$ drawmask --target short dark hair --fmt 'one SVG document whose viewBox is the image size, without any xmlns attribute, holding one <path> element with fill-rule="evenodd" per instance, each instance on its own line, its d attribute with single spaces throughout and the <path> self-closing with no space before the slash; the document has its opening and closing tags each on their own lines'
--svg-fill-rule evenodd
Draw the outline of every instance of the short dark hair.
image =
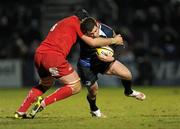
<svg viewBox="0 0 180 129">
<path fill-rule="evenodd" d="M 86 18 L 90 16 L 89 14 L 85 9 L 81 8 L 79 9 L 77 9 L 74 14 L 78 17 L 80 21 L 81 21 Z"/>
<path fill-rule="evenodd" d="M 81 23 L 80 28 L 83 34 L 87 34 L 93 30 L 94 26 L 97 26 L 96 20 L 95 19 L 91 17 L 88 17 L 84 19 Z"/>
</svg>

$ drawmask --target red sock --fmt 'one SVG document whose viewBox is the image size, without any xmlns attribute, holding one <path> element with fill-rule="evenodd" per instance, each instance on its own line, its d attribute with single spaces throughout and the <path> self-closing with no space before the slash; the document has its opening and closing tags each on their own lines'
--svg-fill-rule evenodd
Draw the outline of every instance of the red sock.
<svg viewBox="0 0 180 129">
<path fill-rule="evenodd" d="M 31 104 L 35 102 L 37 97 L 43 94 L 43 92 L 38 89 L 37 89 L 33 87 L 29 92 L 27 96 L 22 104 L 18 110 L 18 112 L 26 112 L 31 105 Z"/>
<path fill-rule="evenodd" d="M 45 106 L 46 106 L 57 101 L 64 99 L 72 95 L 72 91 L 71 87 L 70 87 L 66 85 L 67 86 L 65 86 L 61 88 L 60 88 L 50 95 L 44 99 L 44 102 Z"/>
</svg>

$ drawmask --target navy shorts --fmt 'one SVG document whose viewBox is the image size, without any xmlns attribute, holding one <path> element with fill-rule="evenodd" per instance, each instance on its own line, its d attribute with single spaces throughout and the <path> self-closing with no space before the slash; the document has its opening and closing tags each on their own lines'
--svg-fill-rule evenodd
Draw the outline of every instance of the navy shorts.
<svg viewBox="0 0 180 129">
<path fill-rule="evenodd" d="M 90 66 L 85 66 L 79 61 L 77 66 L 78 70 L 78 73 L 81 79 L 82 84 L 86 86 L 88 88 L 90 88 L 98 79 L 98 73 L 101 73 L 102 74 L 106 72 L 112 62 L 105 62 L 98 60 L 97 61 L 92 63 L 92 61 Z"/>
</svg>

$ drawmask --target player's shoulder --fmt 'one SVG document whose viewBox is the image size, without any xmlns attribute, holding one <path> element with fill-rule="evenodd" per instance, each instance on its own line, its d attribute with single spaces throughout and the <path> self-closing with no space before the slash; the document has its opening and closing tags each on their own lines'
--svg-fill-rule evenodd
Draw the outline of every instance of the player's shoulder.
<svg viewBox="0 0 180 129">
<path fill-rule="evenodd" d="M 103 23 L 100 23 L 102 30 L 103 28 L 106 29 L 113 30 L 111 27 Z"/>
<path fill-rule="evenodd" d="M 113 29 L 107 25 L 102 23 L 101 25 L 100 23 L 100 30 L 104 32 L 107 37 L 109 38 L 113 37 Z"/>
<path fill-rule="evenodd" d="M 70 20 L 77 20 L 78 21 L 79 20 L 77 16 L 73 15 L 68 17 Z"/>
</svg>

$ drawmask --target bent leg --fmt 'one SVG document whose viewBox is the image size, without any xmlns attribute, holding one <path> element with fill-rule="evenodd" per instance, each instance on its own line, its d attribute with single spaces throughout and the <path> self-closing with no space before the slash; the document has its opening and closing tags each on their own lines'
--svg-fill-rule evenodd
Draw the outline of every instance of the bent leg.
<svg viewBox="0 0 180 129">
<path fill-rule="evenodd" d="M 58 89 L 53 93 L 45 98 L 42 102 L 42 106 L 44 107 L 57 101 L 59 101 L 66 98 L 71 96 L 79 92 L 80 92 L 81 88 L 80 78 L 79 77 L 76 71 L 72 72 L 71 74 L 64 76 L 58 79 L 61 81 L 65 84 L 64 86 Z"/>
<path fill-rule="evenodd" d="M 109 68 L 105 73 L 106 74 L 111 75 L 115 75 L 119 77 L 124 80 L 132 80 L 132 75 L 128 68 L 124 65 L 118 61 L 117 60 L 111 64 Z"/>
<path fill-rule="evenodd" d="M 132 88 L 131 90 L 132 82 L 132 75 L 128 68 L 124 65 L 118 61 L 117 61 L 113 62 L 113 63 L 106 72 L 106 74 L 110 75 L 114 75 L 118 76 L 121 80 L 123 86 L 125 90 L 124 91 L 125 94 L 132 94 L 133 92 Z"/>
<path fill-rule="evenodd" d="M 76 71 L 75 71 L 70 74 L 62 77 L 58 79 L 60 80 L 60 81 L 64 83 L 64 84 L 69 86 L 72 90 L 72 94 L 76 94 L 80 92 L 81 88 L 81 86 L 80 79 Z"/>
<path fill-rule="evenodd" d="M 28 109 L 31 105 L 33 103 L 36 101 L 38 96 L 40 96 L 44 93 L 52 86 L 54 82 L 54 78 L 50 77 L 44 77 L 46 78 L 41 78 L 39 84 L 40 85 L 35 86 L 31 89 L 23 102 L 17 111 L 19 114 L 24 114 Z"/>
<path fill-rule="evenodd" d="M 144 94 L 138 91 L 132 90 L 131 85 L 132 87 L 132 75 L 130 71 L 129 72 L 128 68 L 118 61 L 115 61 L 110 67 L 107 71 L 106 74 L 119 76 L 121 78 L 122 84 L 123 85 L 125 90 L 124 89 L 124 93 L 126 96 L 133 97 L 139 100 L 143 100 L 147 97 Z"/>
<path fill-rule="evenodd" d="M 102 113 L 101 112 L 99 108 L 97 107 L 96 102 L 96 98 L 98 91 L 98 85 L 96 81 L 92 86 L 88 88 L 88 92 L 87 99 L 89 103 L 90 109 L 91 111 L 90 112 L 92 116 L 93 117 L 102 118 L 106 118 L 106 116 Z"/>
</svg>

